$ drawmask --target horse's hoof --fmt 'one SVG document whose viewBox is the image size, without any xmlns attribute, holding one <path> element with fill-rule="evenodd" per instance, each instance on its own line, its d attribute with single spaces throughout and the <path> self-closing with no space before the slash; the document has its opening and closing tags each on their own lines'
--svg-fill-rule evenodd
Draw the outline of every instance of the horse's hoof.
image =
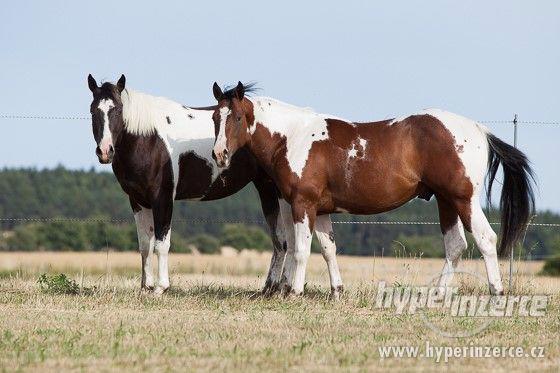
<svg viewBox="0 0 560 373">
<path fill-rule="evenodd" d="M 141 293 L 144 294 L 152 293 L 154 289 L 154 286 L 142 286 L 141 289 Z"/>
<path fill-rule="evenodd" d="M 279 282 L 275 283 L 269 283 L 265 284 L 265 286 L 262 291 L 261 294 L 266 297 L 271 297 L 275 295 L 280 292 L 281 287 Z"/>
<path fill-rule="evenodd" d="M 166 287 L 158 286 L 154 289 L 153 294 L 158 297 L 163 295 L 164 293 L 168 291 L 169 287 Z"/>
<path fill-rule="evenodd" d="M 343 285 L 339 285 L 336 287 L 331 287 L 330 300 L 335 301 L 339 301 L 341 296 L 344 292 L 344 287 Z"/>
<path fill-rule="evenodd" d="M 303 291 L 298 291 L 288 285 L 286 285 L 283 292 L 285 300 L 286 299 L 295 299 L 300 297 L 303 296 Z"/>
</svg>

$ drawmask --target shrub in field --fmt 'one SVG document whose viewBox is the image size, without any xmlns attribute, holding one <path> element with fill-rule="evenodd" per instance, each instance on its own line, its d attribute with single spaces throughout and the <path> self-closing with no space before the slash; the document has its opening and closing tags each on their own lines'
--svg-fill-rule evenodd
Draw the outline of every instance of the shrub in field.
<svg viewBox="0 0 560 373">
<path fill-rule="evenodd" d="M 171 251 L 174 253 L 190 253 L 191 251 L 190 245 L 189 241 L 188 241 L 180 235 L 178 234 L 172 234 L 171 239 Z"/>
<path fill-rule="evenodd" d="M 137 250 L 138 246 L 137 235 L 137 231 L 135 226 L 131 224 L 126 224 L 124 225 L 110 225 L 106 231 L 107 243 L 106 245 L 119 251 L 124 251 Z"/>
<path fill-rule="evenodd" d="M 74 295 L 79 293 L 79 287 L 75 281 L 68 278 L 65 274 L 61 274 L 50 276 L 46 274 L 42 274 L 37 281 L 39 285 L 42 292 L 53 294 L 69 294 Z"/>
<path fill-rule="evenodd" d="M 444 250 L 441 236 L 419 236 L 415 235 L 411 236 L 406 236 L 400 235 L 393 246 L 393 255 L 401 257 L 414 256 L 428 258 L 433 258 L 444 257 Z"/>
<path fill-rule="evenodd" d="M 222 245 L 225 245 L 233 247 L 239 250 L 246 249 L 254 249 L 260 251 L 269 250 L 271 247 L 271 242 L 269 237 L 261 228 L 257 227 L 240 224 L 225 224 L 222 231 L 221 240 Z"/>
<path fill-rule="evenodd" d="M 12 235 L 8 238 L 6 240 L 5 246 L 7 250 L 16 251 L 32 251 L 37 250 L 40 241 L 37 233 L 36 224 L 29 224 L 16 227 Z"/>
<path fill-rule="evenodd" d="M 189 243 L 196 247 L 201 253 L 208 254 L 212 254 L 219 253 L 220 247 L 220 241 L 216 238 L 210 235 L 206 234 L 198 234 L 189 239 Z"/>
<path fill-rule="evenodd" d="M 70 250 L 78 251 L 93 250 L 103 250 L 108 247 L 120 251 L 134 251 L 138 249 L 137 232 L 134 224 L 115 224 L 104 221 L 85 222 L 67 221 L 46 222 L 34 223 L 17 226 L 11 234 L 1 245 L 4 250 L 20 251 L 47 250 L 51 251 Z M 189 252 L 188 244 L 179 234 L 174 234 L 172 238 L 173 251 L 178 252 Z"/>
<path fill-rule="evenodd" d="M 541 274 L 545 275 L 554 276 L 560 276 L 560 255 L 553 257 L 546 260 L 543 269 L 542 268 Z"/>
<path fill-rule="evenodd" d="M 39 240 L 41 246 L 48 250 L 67 250 L 71 249 L 79 251 L 82 251 L 88 248 L 88 242 L 85 228 L 83 224 L 66 221 L 56 221 L 42 224 L 37 226 Z"/>
</svg>

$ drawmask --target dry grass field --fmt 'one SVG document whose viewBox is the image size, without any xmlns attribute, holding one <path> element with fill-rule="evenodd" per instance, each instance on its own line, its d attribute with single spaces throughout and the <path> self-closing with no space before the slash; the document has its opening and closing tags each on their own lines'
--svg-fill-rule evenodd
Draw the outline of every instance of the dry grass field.
<svg viewBox="0 0 560 373">
<path fill-rule="evenodd" d="M 131 370 L 144 371 L 198 370 L 211 371 L 299 371 L 303 369 L 314 371 L 377 371 L 389 369 L 412 371 L 452 370 L 457 371 L 489 370 L 506 371 L 532 370 L 557 371 L 560 361 L 560 279 L 537 276 L 542 263 L 517 263 L 515 277 L 518 291 L 530 294 L 551 294 L 546 316 L 539 318 L 514 317 L 495 320 L 486 330 L 470 338 L 446 338 L 428 328 L 419 315 L 395 315 L 394 310 L 381 310 L 374 307 L 377 284 L 381 279 L 393 284 L 423 285 L 441 269 L 443 260 L 413 259 L 339 257 L 339 263 L 347 291 L 338 303 L 328 300 L 328 276 L 321 256 L 313 255 L 308 268 L 308 280 L 305 296 L 296 298 L 262 297 L 257 293 L 263 282 L 270 255 L 245 252 L 235 256 L 202 256 L 171 254 L 170 259 L 172 289 L 159 299 L 139 292 L 140 256 L 134 253 L 0 253 L 0 371 L 70 370 L 97 371 Z M 544 358 L 457 358 L 438 363 L 432 358 L 380 358 L 379 346 L 424 346 L 426 341 L 435 346 L 499 346 L 544 347 Z M 50 294 L 41 291 L 36 279 L 43 273 L 67 273 L 83 289 L 78 295 Z M 462 262 L 461 267 L 485 275 L 483 263 L 477 259 Z M 502 273 L 507 274 L 507 263 L 501 263 Z"/>
</svg>

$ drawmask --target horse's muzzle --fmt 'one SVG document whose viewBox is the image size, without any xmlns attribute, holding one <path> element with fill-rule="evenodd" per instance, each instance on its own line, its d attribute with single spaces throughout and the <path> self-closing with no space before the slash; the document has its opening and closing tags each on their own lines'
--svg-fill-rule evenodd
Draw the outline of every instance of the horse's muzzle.
<svg viewBox="0 0 560 373">
<path fill-rule="evenodd" d="M 213 151 L 212 154 L 213 157 L 216 162 L 217 166 L 220 168 L 225 168 L 229 167 L 230 160 L 227 148 L 222 151 L 218 152 Z"/>
<path fill-rule="evenodd" d="M 97 147 L 95 152 L 97 156 L 100 163 L 103 164 L 108 164 L 112 162 L 114 154 L 114 148 L 111 144 L 104 152 L 99 146 Z"/>
</svg>

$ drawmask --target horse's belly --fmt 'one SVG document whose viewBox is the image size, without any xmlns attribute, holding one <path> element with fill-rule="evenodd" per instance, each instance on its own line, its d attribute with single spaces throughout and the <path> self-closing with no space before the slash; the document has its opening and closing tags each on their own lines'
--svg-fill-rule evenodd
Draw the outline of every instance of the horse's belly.
<svg viewBox="0 0 560 373">
<path fill-rule="evenodd" d="M 403 176 L 405 175 L 395 173 L 390 170 L 378 170 L 365 167 L 359 172 L 353 172 L 350 167 L 345 175 L 345 181 L 337 184 L 329 184 L 337 186 L 329 189 L 332 197 L 333 212 L 340 211 L 345 211 L 355 214 L 375 214 L 389 211 L 398 207 L 407 202 L 418 195 L 419 187 L 419 181 L 412 175 Z"/>
<path fill-rule="evenodd" d="M 183 153 L 179 158 L 178 163 L 179 176 L 176 187 L 175 199 L 188 199 L 193 200 L 202 199 L 210 188 L 213 181 L 213 174 L 212 165 L 208 160 L 203 158 L 192 152 Z"/>
</svg>

